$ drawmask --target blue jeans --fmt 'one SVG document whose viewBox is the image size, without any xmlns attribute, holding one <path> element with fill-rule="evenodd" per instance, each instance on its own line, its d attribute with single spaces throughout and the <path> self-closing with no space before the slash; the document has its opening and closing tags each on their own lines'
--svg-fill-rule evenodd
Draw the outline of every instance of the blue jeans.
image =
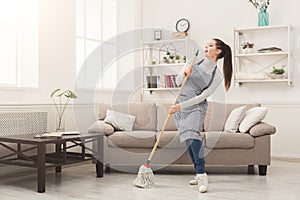
<svg viewBox="0 0 300 200">
<path fill-rule="evenodd" d="M 206 172 L 205 169 L 204 148 L 203 150 L 202 141 L 200 140 L 193 139 L 189 139 L 187 140 L 186 141 L 186 146 L 187 148 L 192 161 L 194 163 L 194 167 L 196 171 L 197 174 L 201 174 Z"/>
</svg>

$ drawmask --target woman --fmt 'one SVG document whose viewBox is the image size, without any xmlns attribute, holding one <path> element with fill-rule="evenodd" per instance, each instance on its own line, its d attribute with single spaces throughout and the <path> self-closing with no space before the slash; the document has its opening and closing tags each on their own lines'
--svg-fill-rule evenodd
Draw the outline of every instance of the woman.
<svg viewBox="0 0 300 200">
<path fill-rule="evenodd" d="M 210 96 L 216 89 L 222 81 L 224 76 L 224 83 L 226 91 L 228 91 L 230 87 L 232 74 L 232 56 L 231 49 L 229 46 L 219 39 L 212 39 L 205 47 L 204 53 L 205 57 L 198 63 L 193 66 L 186 64 L 179 74 L 176 79 L 177 84 L 180 85 L 185 77 L 189 77 L 179 97 L 178 103 L 170 107 L 169 112 L 170 114 L 174 114 L 175 122 L 179 132 L 181 142 L 185 142 L 196 172 L 196 177 L 190 181 L 190 184 L 194 185 L 198 184 L 200 193 L 208 191 L 208 177 L 205 170 L 205 165 L 204 152 L 201 139 L 200 132 L 203 131 L 203 125 L 207 107 L 207 103 L 206 98 Z M 217 68 L 217 60 L 222 58 L 224 58 L 223 67 L 223 75 Z"/>
</svg>

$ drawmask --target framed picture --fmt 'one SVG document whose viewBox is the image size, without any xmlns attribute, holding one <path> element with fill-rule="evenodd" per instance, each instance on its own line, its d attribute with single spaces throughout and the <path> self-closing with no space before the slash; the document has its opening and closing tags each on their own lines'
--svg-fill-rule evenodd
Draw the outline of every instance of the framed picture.
<svg viewBox="0 0 300 200">
<path fill-rule="evenodd" d="M 160 29 L 156 30 L 154 30 L 154 40 L 161 40 L 162 38 L 162 30 Z"/>
</svg>

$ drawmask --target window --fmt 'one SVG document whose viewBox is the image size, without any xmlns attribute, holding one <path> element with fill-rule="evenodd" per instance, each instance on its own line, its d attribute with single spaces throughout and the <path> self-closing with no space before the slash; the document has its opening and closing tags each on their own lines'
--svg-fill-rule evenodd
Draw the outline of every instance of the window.
<svg viewBox="0 0 300 200">
<path fill-rule="evenodd" d="M 97 66 L 98 69 L 94 69 L 93 61 L 87 60 L 89 56 L 94 50 L 100 46 L 105 49 L 109 48 L 109 52 L 116 54 L 116 43 L 109 40 L 107 40 L 117 34 L 117 2 L 114 0 L 77 0 L 76 3 L 76 63 L 77 75 L 84 73 L 84 78 L 81 78 L 79 87 L 90 88 L 114 88 L 117 81 L 117 67 L 116 62 L 112 62 L 109 67 L 104 69 L 104 65 Z M 100 58 L 105 58 L 105 52 L 98 56 Z M 97 87 L 95 84 L 95 80 L 99 81 Z M 95 71 L 100 71 L 103 73 L 95 73 Z M 106 45 L 102 45 L 104 41 Z M 104 62 L 101 59 L 100 62 Z M 84 69 L 84 71 L 80 70 Z"/>
<path fill-rule="evenodd" d="M 0 0 L 0 73 L 0 86 L 5 87 L 38 87 L 38 9 L 37 0 Z"/>
</svg>

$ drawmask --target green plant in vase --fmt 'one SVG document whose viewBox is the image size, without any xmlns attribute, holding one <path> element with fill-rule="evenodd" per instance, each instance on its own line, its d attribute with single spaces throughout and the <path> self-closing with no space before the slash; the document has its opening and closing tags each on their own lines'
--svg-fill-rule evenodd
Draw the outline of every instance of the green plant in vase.
<svg viewBox="0 0 300 200">
<path fill-rule="evenodd" d="M 258 18 L 258 26 L 268 26 L 269 24 L 269 12 L 268 14 L 267 9 L 270 5 L 270 0 L 249 0 L 249 4 L 250 3 L 257 9 L 259 9 Z"/>
<path fill-rule="evenodd" d="M 74 92 L 73 92 L 70 90 L 65 90 L 61 92 L 61 89 L 58 88 L 53 91 L 50 96 L 55 106 L 57 114 L 58 114 L 58 120 L 57 124 L 56 131 L 64 131 L 64 128 L 62 122 L 63 116 L 68 104 L 71 100 L 72 99 L 76 99 L 77 97 Z"/>
</svg>

